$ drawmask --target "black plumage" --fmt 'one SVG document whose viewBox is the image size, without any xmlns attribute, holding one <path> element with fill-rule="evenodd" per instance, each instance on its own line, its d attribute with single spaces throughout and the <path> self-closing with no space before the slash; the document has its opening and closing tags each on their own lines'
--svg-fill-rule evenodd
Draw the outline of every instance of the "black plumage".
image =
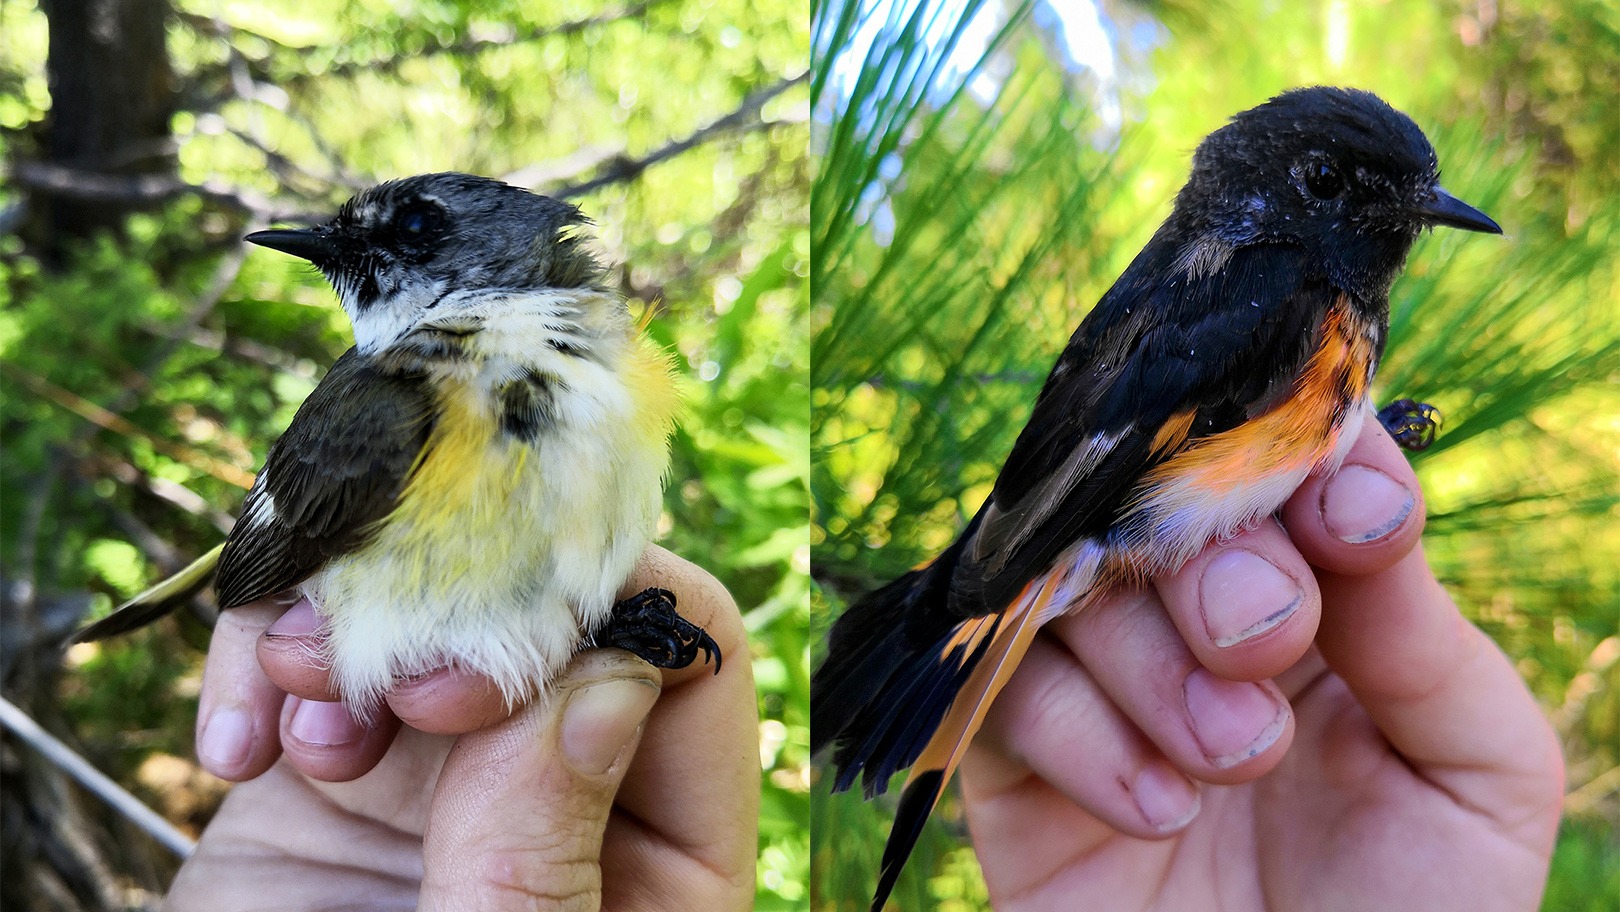
<svg viewBox="0 0 1620 912">
<path fill-rule="evenodd" d="M 508 382 L 499 392 L 500 424 L 502 432 L 531 444 L 538 441 L 542 433 L 553 427 L 557 419 L 555 399 L 558 387 L 564 383 L 561 379 L 545 373 L 529 370 L 523 377 Z"/>
</svg>

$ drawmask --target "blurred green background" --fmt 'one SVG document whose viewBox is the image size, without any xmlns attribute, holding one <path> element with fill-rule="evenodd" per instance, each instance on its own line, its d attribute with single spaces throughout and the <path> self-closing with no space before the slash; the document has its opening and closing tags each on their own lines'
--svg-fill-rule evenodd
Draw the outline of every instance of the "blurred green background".
<svg viewBox="0 0 1620 912">
<path fill-rule="evenodd" d="M 120 0 L 103 4 L 0 2 L 0 142 L 10 173 L 0 196 L 0 318 L 3 545 L 6 695 L 193 832 L 212 812 L 222 788 L 193 766 L 192 725 L 204 639 L 199 624 L 170 622 L 100 647 L 75 648 L 61 670 L 50 647 L 84 609 L 103 611 L 218 542 L 265 450 L 351 336 L 321 276 L 285 256 L 240 245 L 241 234 L 279 218 L 330 213 L 356 190 L 382 179 L 447 168 L 493 176 L 576 201 L 595 221 L 598 250 L 634 309 L 653 308 L 652 334 L 677 354 L 687 397 L 659 541 L 716 573 L 746 612 L 760 697 L 759 751 L 764 774 L 758 908 L 801 908 L 807 903 L 808 415 L 808 14 L 801 0 L 652 0 L 618 3 L 341 0 L 335 3 Z M 6 908 L 139 908 L 150 904 L 174 869 L 164 852 L 72 791 L 7 738 Z M 120 144 L 91 155 L 58 146 L 63 133 L 93 140 L 122 130 Z M 88 46 L 58 42 L 55 28 L 88 11 Z M 64 69 L 47 84 L 48 54 Z"/>
<path fill-rule="evenodd" d="M 1443 231 L 1421 237 L 1392 295 L 1392 333 L 1377 392 L 1380 402 L 1408 394 L 1438 404 L 1447 422 L 1437 445 L 1414 460 L 1430 504 L 1425 543 L 1435 569 L 1465 610 L 1512 656 L 1564 739 L 1569 794 L 1545 909 L 1594 910 L 1620 908 L 1620 456 L 1620 66 L 1620 8 L 1610 0 L 1468 3 L 1078 2 L 822 0 L 813 6 L 812 155 L 812 474 L 815 643 L 850 598 L 939 551 L 984 499 L 1046 373 L 1080 316 L 1101 296 L 1167 214 L 1198 140 L 1232 115 L 1292 86 L 1325 83 L 1369 88 L 1414 117 L 1436 144 L 1446 187 L 1493 215 L 1507 230 L 1503 240 Z M 812 799 L 814 909 L 865 909 L 896 795 L 868 805 L 847 794 L 830 797 L 820 775 Z M 900 881 L 893 906 L 912 912 L 982 908 L 985 894 L 958 809 L 947 796 Z"/>
</svg>

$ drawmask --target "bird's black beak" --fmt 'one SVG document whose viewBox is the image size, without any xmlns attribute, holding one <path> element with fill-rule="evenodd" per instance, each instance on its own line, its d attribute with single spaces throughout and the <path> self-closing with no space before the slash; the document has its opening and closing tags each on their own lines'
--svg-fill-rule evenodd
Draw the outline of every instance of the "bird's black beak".
<svg viewBox="0 0 1620 912">
<path fill-rule="evenodd" d="M 333 259 L 339 253 L 330 227 L 316 227 L 305 229 L 275 229 L 258 231 L 246 236 L 246 241 L 306 259 L 318 265 Z"/>
<path fill-rule="evenodd" d="M 1478 210 L 1454 197 L 1442 188 L 1435 187 L 1431 196 L 1414 207 L 1415 214 L 1431 225 L 1444 225 L 1461 229 L 1501 235 L 1502 229 L 1494 220 Z"/>
</svg>

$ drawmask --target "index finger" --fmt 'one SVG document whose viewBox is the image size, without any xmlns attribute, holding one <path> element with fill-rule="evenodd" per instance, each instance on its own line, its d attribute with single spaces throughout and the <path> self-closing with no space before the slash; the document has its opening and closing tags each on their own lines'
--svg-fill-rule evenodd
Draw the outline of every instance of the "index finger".
<svg viewBox="0 0 1620 912">
<path fill-rule="evenodd" d="M 1326 568 L 1317 572 L 1324 605 L 1317 643 L 1330 667 L 1343 678 L 1394 750 L 1460 804 L 1495 818 L 1504 830 L 1517 831 L 1529 844 L 1550 843 L 1557 816 L 1537 813 L 1562 800 L 1562 765 L 1557 739 L 1510 661 L 1483 632 L 1466 620 L 1431 571 L 1417 538 L 1422 502 L 1415 479 L 1396 445 L 1375 424 L 1356 444 L 1338 474 L 1308 481 L 1284 513 L 1291 536 L 1309 562 Z M 1381 497 L 1391 502 L 1400 498 L 1375 490 L 1390 482 L 1409 488 L 1418 512 L 1381 536 L 1342 535 L 1368 502 Z"/>
</svg>

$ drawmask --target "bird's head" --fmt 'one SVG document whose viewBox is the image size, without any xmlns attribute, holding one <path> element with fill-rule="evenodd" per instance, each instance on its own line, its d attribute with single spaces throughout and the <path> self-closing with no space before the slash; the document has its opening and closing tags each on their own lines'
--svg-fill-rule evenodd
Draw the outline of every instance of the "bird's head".
<svg viewBox="0 0 1620 912">
<path fill-rule="evenodd" d="M 264 230 L 247 236 L 248 241 L 310 260 L 331 282 L 354 326 L 357 345 L 365 352 L 383 347 L 430 316 L 462 306 L 488 292 L 521 294 L 549 291 L 596 290 L 602 271 L 582 240 L 579 229 L 589 222 L 575 206 L 495 180 L 447 171 L 390 181 L 362 192 L 342 206 L 335 218 L 312 228 Z"/>
<path fill-rule="evenodd" d="M 1300 244 L 1341 288 L 1383 295 L 1403 263 L 1412 242 L 1421 229 L 1440 225 L 1499 234 L 1502 230 L 1492 219 L 1441 189 L 1436 153 L 1413 120 L 1367 91 L 1313 86 L 1287 92 L 1238 115 L 1203 141 L 1195 154 L 1192 175 L 1176 201 L 1176 214 L 1189 241 L 1233 246 L 1272 241 Z"/>
</svg>

